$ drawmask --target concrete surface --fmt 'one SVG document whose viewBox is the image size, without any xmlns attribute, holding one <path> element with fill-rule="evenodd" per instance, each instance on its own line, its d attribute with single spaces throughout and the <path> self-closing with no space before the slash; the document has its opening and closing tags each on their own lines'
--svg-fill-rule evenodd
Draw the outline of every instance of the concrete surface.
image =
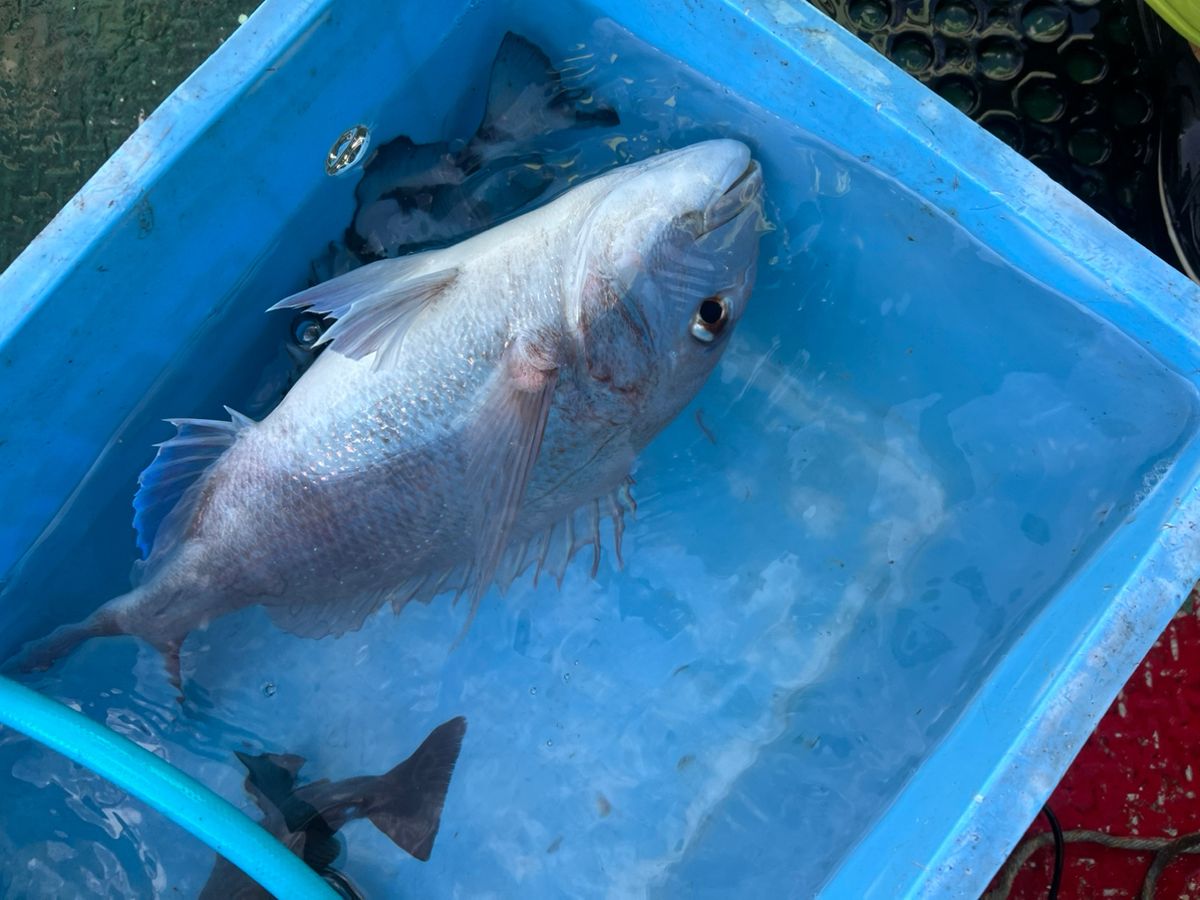
<svg viewBox="0 0 1200 900">
<path fill-rule="evenodd" d="M 199 63 L 239 26 L 239 16 L 253 12 L 258 0 L 77 0 L 0 0 L 0 270 L 4 269 L 134 129 Z"/>
</svg>

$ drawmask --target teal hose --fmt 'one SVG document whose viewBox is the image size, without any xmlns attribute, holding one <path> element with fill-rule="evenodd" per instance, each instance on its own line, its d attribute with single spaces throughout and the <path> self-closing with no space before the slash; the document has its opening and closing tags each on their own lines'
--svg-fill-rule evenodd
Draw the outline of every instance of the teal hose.
<svg viewBox="0 0 1200 900">
<path fill-rule="evenodd" d="M 338 895 L 318 875 L 266 831 L 206 787 L 138 745 L 77 712 L 7 678 L 0 676 L 0 722 L 59 752 L 100 775 L 170 818 L 239 868 L 276 897 L 300 900 L 337 900 Z"/>
</svg>

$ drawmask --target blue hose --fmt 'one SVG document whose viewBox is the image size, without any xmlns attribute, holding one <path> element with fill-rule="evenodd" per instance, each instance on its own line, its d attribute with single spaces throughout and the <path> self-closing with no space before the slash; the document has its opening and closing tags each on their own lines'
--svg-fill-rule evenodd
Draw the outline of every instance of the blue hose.
<svg viewBox="0 0 1200 900">
<path fill-rule="evenodd" d="M 338 895 L 319 876 L 277 840 L 217 794 L 140 746 L 77 712 L 7 678 L 0 676 L 0 722 L 59 752 L 100 775 L 170 818 L 239 868 L 276 897 L 300 900 L 337 900 Z"/>
</svg>

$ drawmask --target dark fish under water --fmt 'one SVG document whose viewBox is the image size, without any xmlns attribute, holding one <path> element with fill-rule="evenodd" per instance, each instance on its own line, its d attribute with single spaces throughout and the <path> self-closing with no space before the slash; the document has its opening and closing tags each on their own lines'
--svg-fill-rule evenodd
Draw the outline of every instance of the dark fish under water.
<svg viewBox="0 0 1200 900">
<path fill-rule="evenodd" d="M 347 876 L 332 867 L 342 850 L 336 833 L 353 819 L 367 818 L 399 847 L 423 862 L 429 859 L 439 827 L 445 798 L 466 730 L 466 720 L 458 716 L 435 728 L 410 757 L 383 775 L 354 777 L 335 782 L 323 780 L 297 787 L 295 781 L 305 761 L 298 756 L 267 754 L 255 756 L 236 754 L 248 771 L 244 787 L 263 813 L 262 826 L 345 897 L 361 897 Z M 270 894 L 223 857 L 219 857 L 200 895 L 200 900 L 269 900 Z"/>
<path fill-rule="evenodd" d="M 17 662 L 26 669 L 47 667 L 88 637 L 128 634 L 146 639 L 163 653 L 175 685 L 179 683 L 179 647 L 189 632 L 229 612 L 259 603 L 286 632 L 316 638 L 355 630 L 386 601 L 396 609 L 450 590 L 469 594 L 472 612 L 494 580 L 504 587 L 529 566 L 562 571 L 579 548 L 591 546 L 598 567 L 602 520 L 611 518 L 618 560 L 630 472 L 636 456 L 695 396 L 718 361 L 753 291 L 762 221 L 762 172 L 744 143 L 714 139 L 622 166 L 574 187 L 556 200 L 451 247 L 373 263 L 289 298 L 275 307 L 310 309 L 337 320 L 320 338 L 330 346 L 261 423 L 231 411 L 229 421 L 182 419 L 139 481 L 135 522 L 146 557 L 138 587 L 26 648 Z"/>
<path fill-rule="evenodd" d="M 363 262 L 436 247 L 469 236 L 522 209 L 544 195 L 559 178 L 548 166 L 541 151 L 529 149 L 536 143 L 544 149 L 553 135 L 620 124 L 615 110 L 599 102 L 582 86 L 568 87 L 545 53 L 520 35 L 506 33 L 491 67 L 485 113 L 475 135 L 456 149 L 448 142 L 417 144 L 404 135 L 381 147 L 371 158 L 356 189 L 357 213 L 346 235 L 346 246 Z"/>
</svg>

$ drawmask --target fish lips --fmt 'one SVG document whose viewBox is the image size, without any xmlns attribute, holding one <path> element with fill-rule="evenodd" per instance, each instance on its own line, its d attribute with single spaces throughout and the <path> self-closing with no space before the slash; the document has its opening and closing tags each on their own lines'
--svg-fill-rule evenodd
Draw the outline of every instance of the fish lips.
<svg viewBox="0 0 1200 900">
<path fill-rule="evenodd" d="M 704 211 L 703 225 L 697 235 L 697 239 L 716 231 L 746 213 L 754 212 L 756 222 L 761 212 L 761 201 L 763 189 L 762 169 L 758 162 L 752 159 L 743 171 Z"/>
</svg>

